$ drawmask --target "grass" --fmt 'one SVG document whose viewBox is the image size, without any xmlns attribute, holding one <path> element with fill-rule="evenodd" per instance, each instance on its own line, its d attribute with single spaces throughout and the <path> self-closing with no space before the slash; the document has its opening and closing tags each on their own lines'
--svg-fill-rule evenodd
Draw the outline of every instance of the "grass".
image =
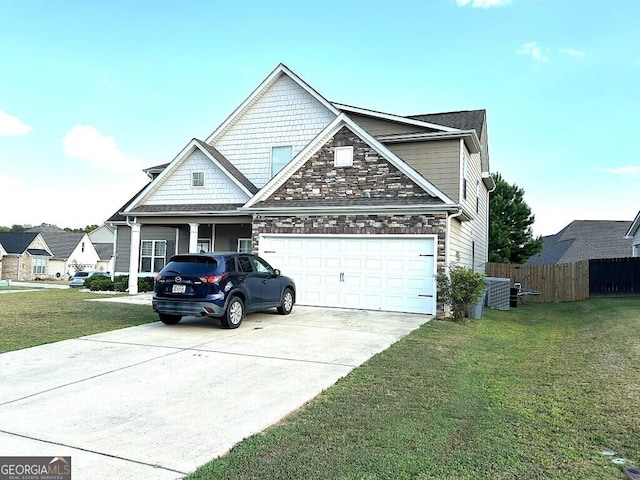
<svg viewBox="0 0 640 480">
<path fill-rule="evenodd" d="M 103 295 L 80 292 L 75 290 L 43 289 L 36 291 L 4 293 L 0 295 L 0 353 L 57 341 L 157 321 L 157 316 L 148 305 L 138 305 L 118 303 L 88 302 L 84 300 L 91 298 L 104 298 Z"/>
<path fill-rule="evenodd" d="M 624 473 L 600 452 L 611 449 L 637 466 L 640 458 L 640 299 L 598 299 L 566 304 L 526 304 L 510 311 L 485 311 L 485 318 L 462 325 L 432 321 L 366 363 L 305 407 L 277 425 L 238 444 L 228 455 L 210 462 L 189 476 L 188 480 L 217 479 L 624 479 Z"/>
</svg>

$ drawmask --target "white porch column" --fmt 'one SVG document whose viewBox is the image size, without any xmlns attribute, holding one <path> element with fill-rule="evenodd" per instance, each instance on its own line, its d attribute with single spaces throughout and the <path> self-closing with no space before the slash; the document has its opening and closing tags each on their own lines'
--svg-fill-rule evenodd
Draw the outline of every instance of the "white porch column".
<svg viewBox="0 0 640 480">
<path fill-rule="evenodd" d="M 197 223 L 189 223 L 190 230 L 189 247 L 189 253 L 197 253 L 197 246 L 198 236 L 199 224 Z"/>
<path fill-rule="evenodd" d="M 211 244 L 210 249 L 211 251 L 215 251 L 215 246 L 216 228 L 216 224 L 212 224 L 211 227 Z"/>
<path fill-rule="evenodd" d="M 130 253 L 129 276 L 129 294 L 133 295 L 138 293 L 138 275 L 140 256 L 140 239 L 141 225 L 138 223 L 130 223 L 131 231 Z"/>
</svg>

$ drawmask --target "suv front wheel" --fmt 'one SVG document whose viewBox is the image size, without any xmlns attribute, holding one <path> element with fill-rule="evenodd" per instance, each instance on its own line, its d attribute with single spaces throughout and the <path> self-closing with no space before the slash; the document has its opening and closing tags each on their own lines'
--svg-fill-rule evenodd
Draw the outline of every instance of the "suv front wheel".
<svg viewBox="0 0 640 480">
<path fill-rule="evenodd" d="M 168 314 L 159 313 L 159 317 L 161 321 L 165 324 L 170 325 L 174 325 L 180 322 L 182 316 L 178 315 L 174 315 Z"/>
<path fill-rule="evenodd" d="M 283 292 L 281 298 L 281 305 L 277 309 L 278 312 L 283 315 L 288 315 L 292 310 L 294 302 L 294 296 L 293 292 L 290 288 L 286 288 Z"/>
<path fill-rule="evenodd" d="M 244 314 L 244 305 L 242 301 L 239 297 L 234 296 L 230 300 L 227 306 L 227 308 L 224 314 L 221 318 L 221 323 L 223 327 L 228 328 L 238 328 L 242 322 Z"/>
</svg>

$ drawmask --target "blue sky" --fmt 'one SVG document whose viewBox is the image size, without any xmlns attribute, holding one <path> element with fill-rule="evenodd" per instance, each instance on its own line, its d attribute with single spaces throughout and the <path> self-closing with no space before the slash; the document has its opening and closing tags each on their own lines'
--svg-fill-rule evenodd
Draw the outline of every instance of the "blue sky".
<svg viewBox="0 0 640 480">
<path fill-rule="evenodd" d="M 640 104 L 640 4 L 635 0 L 510 0 L 286 1 L 149 1 L 67 2 L 0 0 L 0 225 L 52 223 L 73 228 L 103 222 L 147 182 L 143 167 L 169 162 L 193 137 L 205 139 L 281 61 L 329 100 L 402 115 L 483 108 L 487 109 L 491 169 L 526 190 L 525 199 L 536 215 L 535 234 L 552 235 L 574 219 L 632 220 L 639 209 L 640 158 L 634 126 Z"/>
</svg>

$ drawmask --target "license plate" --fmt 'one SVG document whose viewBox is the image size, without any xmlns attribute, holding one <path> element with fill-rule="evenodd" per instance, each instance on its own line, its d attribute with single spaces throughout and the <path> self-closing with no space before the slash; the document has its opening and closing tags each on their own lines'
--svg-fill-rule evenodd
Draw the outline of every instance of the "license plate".
<svg viewBox="0 0 640 480">
<path fill-rule="evenodd" d="M 172 293 L 185 293 L 186 289 L 186 285 L 173 285 L 172 288 Z"/>
</svg>

